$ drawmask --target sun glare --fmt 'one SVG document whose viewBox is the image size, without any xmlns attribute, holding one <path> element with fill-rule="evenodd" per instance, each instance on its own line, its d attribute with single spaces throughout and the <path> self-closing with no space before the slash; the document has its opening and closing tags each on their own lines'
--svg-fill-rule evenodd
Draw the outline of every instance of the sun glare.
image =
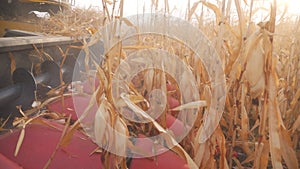
<svg viewBox="0 0 300 169">
<path fill-rule="evenodd" d="M 300 0 L 277 0 L 277 3 L 278 7 L 285 8 L 287 8 L 287 13 L 291 15 L 299 15 L 300 13 Z M 273 0 L 268 0 L 271 2 L 273 2 Z"/>
<path fill-rule="evenodd" d="M 140 13 L 147 12 L 145 13 L 151 12 L 151 0 L 132 0 L 128 1 L 125 1 L 124 8 L 123 7 L 124 12 L 124 16 L 128 16 L 138 14 L 136 13 Z M 284 11 L 285 8 L 287 8 L 286 14 L 290 16 L 300 15 L 300 0 L 277 0 L 277 4 L 278 10 L 279 13 Z M 172 14 L 178 17 L 183 17 L 186 13 L 188 1 L 179 0 L 168 0 L 169 9 Z M 76 6 L 88 8 L 89 7 L 98 7 L 96 8 L 102 9 L 102 2 L 99 0 L 77 0 L 76 2 Z M 267 11 L 269 8 L 269 4 L 274 2 L 273 1 L 275 0 L 254 0 L 254 3 L 259 6 L 265 8 Z M 211 0 L 206 0 L 211 3 L 215 4 L 219 2 L 220 3 L 223 1 Z M 164 6 L 164 1 L 158 1 L 161 8 Z M 194 2 L 199 1 L 197 0 L 190 0 L 190 5 L 192 6 Z M 250 0 L 246 0 L 247 4 L 245 7 L 248 6 L 249 8 Z M 115 2 L 119 2 L 121 0 L 119 0 Z M 234 6 L 234 3 L 231 4 Z M 266 11 L 261 11 L 264 12 L 268 12 Z"/>
<path fill-rule="evenodd" d="M 291 14 L 300 14 L 300 1 L 298 0 L 280 0 L 280 2 L 285 4 L 286 6 L 287 4 L 288 9 Z"/>
</svg>

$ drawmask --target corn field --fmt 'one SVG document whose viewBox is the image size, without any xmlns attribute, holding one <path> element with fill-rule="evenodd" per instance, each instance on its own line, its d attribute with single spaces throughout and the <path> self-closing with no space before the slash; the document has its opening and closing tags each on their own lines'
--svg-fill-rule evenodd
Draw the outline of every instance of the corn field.
<svg viewBox="0 0 300 169">
<path fill-rule="evenodd" d="M 287 15 L 285 9 L 274 0 L 263 7 L 253 0 L 223 0 L 213 2 L 202 0 L 192 3 L 187 0 L 188 7 L 184 19 L 202 32 L 207 38 L 215 49 L 221 62 L 220 66 L 224 72 L 226 88 L 224 101 L 225 106 L 219 121 L 213 120 L 208 125 L 215 130 L 205 139 L 201 138 L 204 118 L 217 118 L 208 113 L 210 109 L 214 95 L 209 75 L 202 61 L 196 57 L 194 52 L 176 40 L 157 35 L 147 34 L 136 37 L 134 43 L 126 46 L 119 43 L 107 52 L 103 62 L 97 63 L 88 57 L 85 61 L 87 71 L 94 68 L 100 85 L 96 88 L 91 96 L 96 101 L 90 103 L 87 109 L 97 103 L 99 107 L 96 113 L 94 122 L 95 142 L 99 145 L 108 145 L 118 151 L 128 149 L 140 152 L 146 156 L 146 152 L 142 152 L 127 139 L 116 139 L 115 131 L 107 130 L 109 126 L 126 136 L 137 136 L 142 134 L 146 137 L 162 134 L 167 147 L 185 160 L 190 168 L 240 168 L 273 168 L 277 169 L 284 168 L 295 169 L 299 168 L 300 156 L 300 33 L 300 18 Z M 113 80 L 118 71 L 117 66 L 132 53 L 139 50 L 154 48 L 162 49 L 179 57 L 193 75 L 196 80 L 198 98 L 192 104 L 182 103 L 183 94 L 191 95 L 190 90 L 180 91 L 180 86 L 170 74 L 156 69 L 139 72 L 130 83 L 126 84 L 130 94 L 124 96 L 120 91 L 120 100 L 114 100 Z M 96 40 L 105 37 L 97 32 L 99 28 L 119 19 L 123 20 L 128 25 L 134 27 L 123 15 L 124 3 L 131 2 L 122 0 L 118 3 L 114 1 L 102 0 L 103 6 L 103 12 L 75 9 L 57 14 L 42 23 L 42 29 L 45 33 L 72 36 L 79 38 L 85 36 L 92 36 L 90 41 L 83 40 L 83 46 L 71 46 L 71 48 L 81 48 L 89 56 L 88 47 L 94 44 Z M 195 120 L 186 136 L 177 144 L 173 134 L 168 132 L 165 118 L 168 113 L 178 118 L 178 111 L 183 109 L 199 107 Z M 149 108 L 150 96 L 147 92 L 161 87 L 165 91 L 169 99 L 168 104 L 161 115 L 154 121 L 146 112 Z M 100 148 L 102 153 L 102 161 L 106 168 L 127 168 L 125 163 L 126 157 L 112 153 Z M 136 111 L 139 117 L 149 121 L 144 124 L 138 124 L 125 118 L 118 108 L 119 105 L 126 106 Z M 154 11 L 171 16 L 168 1 L 151 0 L 152 7 Z M 61 140 L 63 146 L 72 136 L 73 130 L 81 130 L 80 119 L 73 124 L 66 124 L 68 129 Z M 188 89 L 189 76 L 184 76 L 182 81 L 187 83 L 182 85 Z M 260 19 L 255 18 L 262 10 L 266 16 Z M 179 67 L 174 63 L 169 69 L 175 71 Z M 93 68 L 89 67 L 89 62 L 93 62 Z M 32 119 L 26 119 L 25 124 L 29 123 Z M 123 71 L 131 71 L 125 66 Z M 189 115 L 186 120 L 189 125 Z M 206 17 L 209 12 L 211 17 Z"/>
</svg>

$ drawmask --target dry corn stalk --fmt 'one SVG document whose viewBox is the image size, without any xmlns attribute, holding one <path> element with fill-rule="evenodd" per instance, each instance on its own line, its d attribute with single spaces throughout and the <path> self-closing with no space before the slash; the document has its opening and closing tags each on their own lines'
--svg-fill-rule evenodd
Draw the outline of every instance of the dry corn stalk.
<svg viewBox="0 0 300 169">
<path fill-rule="evenodd" d="M 81 38 L 87 35 L 90 35 L 96 33 L 103 24 L 104 21 L 102 13 L 91 8 L 87 9 L 73 8 L 75 9 L 69 8 L 71 9 L 66 9 L 55 14 L 50 17 L 49 19 L 45 20 L 41 20 L 41 29 L 44 33 L 58 35 L 70 36 L 78 38 Z"/>
<path fill-rule="evenodd" d="M 300 20 L 281 20 L 275 24 L 275 2 L 273 5 L 269 22 L 262 22 L 255 27 L 252 19 L 260 11 L 269 11 L 261 7 L 255 8 L 255 0 L 247 1 L 234 1 L 238 18 L 234 18 L 230 11 L 232 0 L 222 0 L 222 6 L 208 1 L 197 1 L 188 11 L 187 19 L 192 22 L 195 16 L 199 21 L 198 25 L 212 41 L 217 41 L 216 45 L 221 56 L 228 81 L 228 89 L 225 113 L 216 131 L 205 143 L 199 144 L 197 139 L 192 141 L 196 144 L 189 145 L 194 135 L 190 133 L 187 140 L 180 143 L 186 150 L 192 146 L 192 151 L 187 151 L 199 168 L 231 168 L 235 167 L 266 168 L 270 167 L 270 161 L 273 168 L 298 168 L 300 131 L 300 117 L 299 113 L 300 83 L 300 34 L 299 30 Z M 106 121 L 108 126 L 113 126 L 123 133 L 127 133 L 125 125 L 129 126 L 133 125 L 127 122 L 123 123 L 122 119 L 110 104 L 112 103 L 110 93 L 111 76 L 116 66 L 127 56 L 123 53 L 134 50 L 157 47 L 162 48 L 174 54 L 181 54 L 182 58 L 191 68 L 197 80 L 201 97 L 205 102 L 198 102 L 191 105 L 183 105 L 173 109 L 172 111 L 201 104 L 209 106 L 211 98 L 208 76 L 200 60 L 196 60 L 191 52 L 174 42 L 158 37 L 140 37 L 142 43 L 131 46 L 119 46 L 108 53 L 109 63 L 103 66 L 95 63 L 101 84 L 97 96 L 100 100 L 100 107 L 95 120 L 95 133 L 102 134 L 96 136 L 96 142 L 110 146 L 116 146 L 113 142 L 109 144 L 107 138 L 115 137 L 114 133 L 109 133 L 100 121 Z M 66 13 L 62 18 L 51 18 L 45 25 L 49 24 L 45 32 L 50 33 L 77 36 L 93 33 L 93 29 L 99 27 L 100 15 L 85 17 L 86 13 L 81 10 L 73 13 Z M 144 75 L 145 90 L 150 91 L 161 79 L 155 75 L 156 71 L 147 71 Z M 133 92 L 128 101 L 133 105 L 138 105 L 143 108 L 148 106 L 141 106 L 145 99 L 138 89 L 132 88 Z M 107 153 L 104 158 L 107 167 L 112 157 L 115 161 L 112 166 L 122 165 L 122 159 Z M 203 17 L 207 8 L 215 13 L 215 18 L 213 22 L 206 21 Z M 115 15 L 106 8 L 103 17 L 109 20 L 113 20 Z M 200 114 L 192 131 L 197 132 L 202 122 L 202 114 Z M 159 0 L 153 0 L 152 4 L 157 12 L 159 9 Z M 127 140 L 122 140 L 122 147 L 114 147 L 123 150 Z M 162 130 L 159 132 L 164 132 L 159 123 L 151 125 Z M 106 1 L 106 6 L 115 4 L 115 2 Z M 135 128 L 141 132 L 146 131 L 143 127 Z M 71 19 L 73 14 L 76 21 L 70 24 Z M 182 155 L 184 151 L 177 149 L 177 153 Z M 203 112 L 207 111 L 206 107 L 199 109 Z M 176 95 L 176 89 L 169 94 Z M 164 3 L 167 12 L 168 3 Z M 103 93 L 108 99 L 102 99 Z M 225 12 L 224 4 L 228 4 Z M 201 8 L 200 15 L 196 12 Z M 89 19 L 96 18 L 97 22 Z M 242 148 L 237 152 L 236 147 Z M 251 6 L 248 12 L 249 3 Z M 147 134 L 154 134 L 148 131 Z M 130 148 L 135 149 L 131 144 Z M 125 104 L 123 100 L 120 104 Z M 244 5 L 246 9 L 242 10 Z"/>
</svg>

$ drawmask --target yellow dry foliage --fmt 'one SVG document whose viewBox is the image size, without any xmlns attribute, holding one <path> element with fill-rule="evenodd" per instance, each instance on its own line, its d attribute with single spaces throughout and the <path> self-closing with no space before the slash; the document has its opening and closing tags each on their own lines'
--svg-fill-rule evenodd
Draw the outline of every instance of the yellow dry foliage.
<svg viewBox="0 0 300 169">
<path fill-rule="evenodd" d="M 181 143 L 170 149 L 185 159 L 191 168 L 218 168 L 224 169 L 229 168 L 254 168 L 258 169 L 269 168 L 279 169 L 284 168 L 295 169 L 299 168 L 300 154 L 300 44 L 300 19 L 293 19 L 286 16 L 278 19 L 276 0 L 270 6 L 268 17 L 260 21 L 254 21 L 252 16 L 260 10 L 265 10 L 260 7 L 255 8 L 255 1 L 223 0 L 216 4 L 202 0 L 195 2 L 188 10 L 187 20 L 198 26 L 213 43 L 221 59 L 226 78 L 227 90 L 225 109 L 221 120 L 213 134 L 204 143 L 200 143 L 199 138 L 203 115 L 211 103 L 210 81 L 202 62 L 196 59 L 193 52 L 178 41 L 155 35 L 146 35 L 138 37 L 139 42 L 135 45 L 127 46 L 117 45 L 106 53 L 106 61 L 100 65 L 96 63 L 97 75 L 102 85 L 94 92 L 99 108 L 96 115 L 94 129 L 96 134 L 96 142 L 100 145 L 107 145 L 124 152 L 126 147 L 136 151 L 140 151 L 127 140 L 117 140 L 123 144 L 117 144 L 114 139 L 117 135 L 106 128 L 111 127 L 126 135 L 135 135 L 142 133 L 148 137 L 160 133 L 167 133 L 163 116 L 158 123 L 143 111 L 147 108 L 147 96 L 143 91 L 148 91 L 168 81 L 174 83 L 174 79 L 167 74 L 157 71 L 146 71 L 136 76 L 144 79 L 143 85 L 137 85 L 133 82 L 127 86 L 131 91 L 131 96 L 124 96 L 118 104 L 127 105 L 142 117 L 150 119 L 151 123 L 146 127 L 142 125 L 137 126 L 133 123 L 123 119 L 115 107 L 111 90 L 112 78 L 116 68 L 129 52 L 142 49 L 159 48 L 180 56 L 194 75 L 198 84 L 200 99 L 195 102 L 172 109 L 179 110 L 188 108 L 201 107 L 199 115 L 191 131 Z M 117 7 L 114 1 L 103 1 L 105 6 L 112 5 L 114 11 L 109 11 L 106 7 L 104 13 L 91 15 L 89 11 L 74 10 L 54 16 L 42 25 L 46 33 L 67 35 L 76 37 L 89 34 L 94 34 L 104 21 L 110 21 L 122 17 L 123 1 Z M 125 158 L 104 152 L 104 165 L 125 168 Z M 214 21 L 206 21 L 203 17 L 206 10 L 214 13 Z M 164 136 L 168 144 L 175 145 L 172 133 Z M 174 90 L 167 93 L 175 97 L 181 98 L 177 85 Z M 158 9 L 160 4 L 158 0 L 152 0 L 152 7 Z M 168 13 L 168 2 L 164 1 L 164 12 Z M 230 8 L 235 8 L 237 12 L 235 16 L 230 14 Z M 126 126 L 131 126 L 135 132 L 128 131 Z M 120 17 L 116 17 L 117 8 L 120 13 Z M 19 139 L 24 138 L 24 129 Z M 124 19 L 129 27 L 130 22 Z M 242 6 L 248 6 L 246 11 Z M 115 164 L 108 164 L 112 160 Z M 176 70 L 176 64 L 172 69 Z M 16 153 L 20 145 L 18 143 Z M 85 43 L 84 47 L 90 46 Z M 164 114 L 168 113 L 167 109 Z"/>
</svg>

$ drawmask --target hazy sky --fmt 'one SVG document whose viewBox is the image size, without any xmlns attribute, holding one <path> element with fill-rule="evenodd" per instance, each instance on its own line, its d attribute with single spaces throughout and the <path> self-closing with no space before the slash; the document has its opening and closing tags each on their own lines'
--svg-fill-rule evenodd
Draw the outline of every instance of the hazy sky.
<svg viewBox="0 0 300 169">
<path fill-rule="evenodd" d="M 151 12 L 151 0 L 124 0 L 124 16 L 127 16 L 134 15 L 138 13 L 143 13 L 143 11 L 147 12 Z M 168 0 L 169 6 L 169 10 L 172 11 L 172 15 L 173 15 L 180 17 L 185 17 L 188 1 L 189 0 Z M 290 14 L 295 14 L 299 15 L 300 13 L 300 0 L 277 0 L 278 6 L 280 7 L 279 9 L 283 10 L 285 5 L 289 6 L 288 7 L 288 11 L 286 11 Z M 97 7 L 101 9 L 102 9 L 102 0 L 75 0 L 77 6 L 86 7 L 92 6 L 93 7 Z M 268 10 L 270 6 L 268 5 L 274 0 L 255 0 L 257 1 L 264 2 L 262 8 L 264 8 Z M 164 8 L 164 1 L 166 0 L 159 0 L 160 4 L 159 3 L 160 8 Z M 217 4 L 218 1 L 223 2 L 220 0 L 205 0 L 214 4 Z M 192 6 L 194 2 L 198 1 L 200 0 L 190 0 L 191 6 Z M 249 8 L 250 0 L 246 0 L 244 1 L 248 2 L 248 6 L 241 6 L 244 7 Z M 232 10 L 235 11 L 234 2 L 233 0 L 232 2 L 232 6 L 233 4 Z M 212 14 L 214 13 L 210 10 L 205 9 L 210 13 Z M 118 2 L 121 0 L 115 0 Z M 254 3 L 258 4 L 260 3 L 256 2 Z M 114 0 L 109 0 L 112 1 Z"/>
<path fill-rule="evenodd" d="M 150 9 L 151 4 L 151 0 L 124 0 L 124 16 L 135 15 L 133 14 L 142 13 L 145 9 L 145 12 L 151 12 L 151 7 Z M 170 11 L 174 11 L 173 13 L 178 16 L 184 16 L 188 1 L 186 0 L 168 0 Z M 76 2 L 77 6 L 88 7 L 91 5 L 91 6 L 96 7 L 102 7 L 102 0 L 76 0 Z M 163 5 L 164 0 L 160 0 L 160 7 L 164 6 Z M 195 0 L 191 0 L 191 2 L 197 1 Z"/>
</svg>

